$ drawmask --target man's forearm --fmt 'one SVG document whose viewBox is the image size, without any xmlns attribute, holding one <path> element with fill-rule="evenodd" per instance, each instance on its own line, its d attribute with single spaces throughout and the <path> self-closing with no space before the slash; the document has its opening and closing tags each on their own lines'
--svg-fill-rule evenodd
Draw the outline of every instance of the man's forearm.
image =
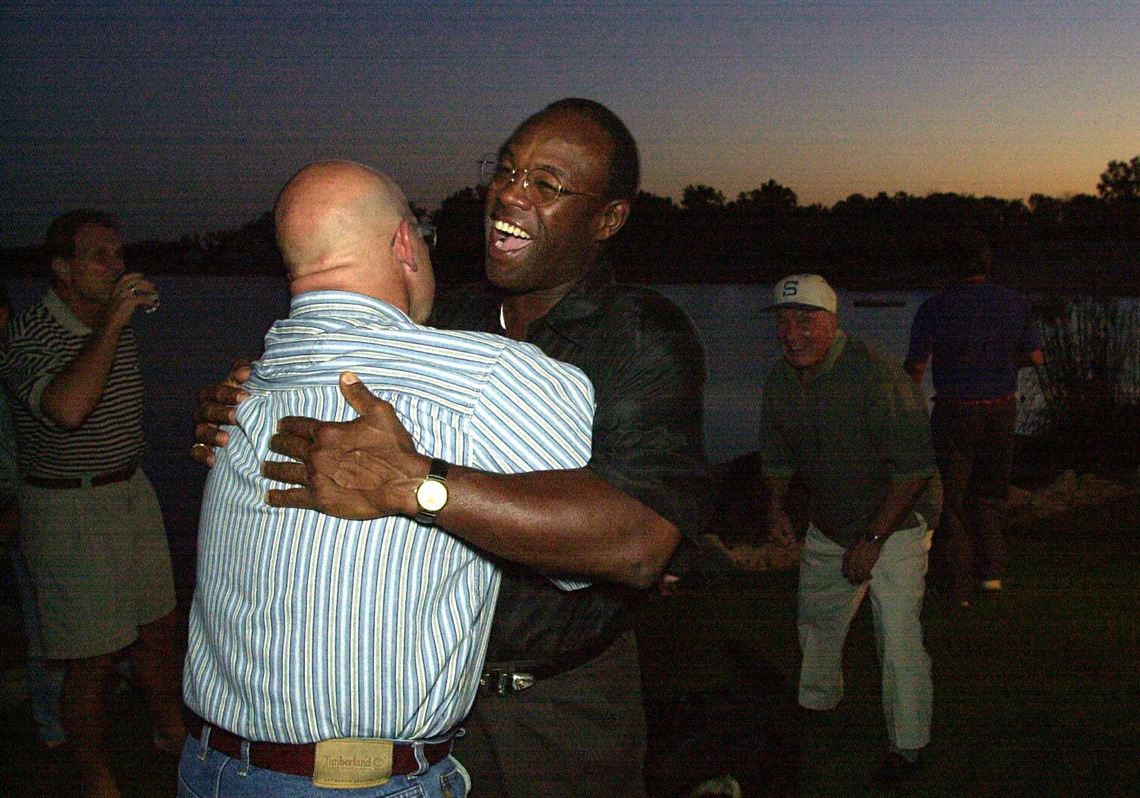
<svg viewBox="0 0 1140 798">
<path fill-rule="evenodd" d="M 73 430 L 80 427 L 102 399 L 122 328 L 103 329 L 94 330 L 80 353 L 46 386 L 41 399 L 41 410 L 46 417 L 65 429 Z"/>
<path fill-rule="evenodd" d="M 891 482 L 887 493 L 869 526 L 869 534 L 885 539 L 892 533 L 903 513 L 910 509 L 916 496 L 926 485 L 930 478 L 922 478 L 914 480 Z"/>
<path fill-rule="evenodd" d="M 906 360 L 903 366 L 904 370 L 915 384 L 921 385 L 926 368 L 926 361 L 910 360 Z"/>
<path fill-rule="evenodd" d="M 1025 367 L 1035 366 L 1039 367 L 1043 365 L 1044 360 L 1041 348 L 1030 352 L 1019 353 L 1016 357 L 1015 362 L 1016 366 L 1020 368 Z"/>
<path fill-rule="evenodd" d="M 768 493 L 768 503 L 765 511 L 770 515 L 774 513 L 786 513 L 785 503 L 790 487 L 790 480 L 765 474 L 763 477 Z"/>
<path fill-rule="evenodd" d="M 517 474 L 494 474 L 452 465 L 448 478 L 450 498 L 437 523 L 453 534 L 493 554 L 544 572 L 580 575 L 645 588 L 655 584 L 680 540 L 676 527 L 642 503 L 610 485 L 587 468 Z"/>
</svg>

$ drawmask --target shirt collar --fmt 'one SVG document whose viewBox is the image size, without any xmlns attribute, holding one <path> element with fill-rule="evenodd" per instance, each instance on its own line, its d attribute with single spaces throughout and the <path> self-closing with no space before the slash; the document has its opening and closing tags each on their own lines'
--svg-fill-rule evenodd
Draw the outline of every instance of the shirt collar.
<svg viewBox="0 0 1140 798">
<path fill-rule="evenodd" d="M 403 311 L 387 302 L 365 295 L 352 292 L 332 290 L 320 290 L 301 293 L 292 297 L 290 304 L 290 318 L 297 318 L 314 315 L 339 317 L 343 318 L 362 317 L 374 318 L 378 315 L 398 326 L 416 326 L 410 317 Z"/>
<path fill-rule="evenodd" d="M 52 316 L 70 333 L 84 337 L 91 333 L 92 329 L 79 320 L 53 288 L 49 288 L 43 300 L 44 305 Z"/>
<path fill-rule="evenodd" d="M 567 339 L 577 341 L 578 322 L 595 314 L 604 301 L 603 294 L 617 283 L 612 266 L 608 261 L 602 260 L 576 284 L 542 317 L 531 324 L 527 339 L 532 339 L 536 330 L 546 327 Z M 493 317 L 489 329 L 505 335 L 502 292 L 495 290 L 493 294 L 495 301 L 491 313 Z"/>
<path fill-rule="evenodd" d="M 846 347 L 848 338 L 842 329 L 838 329 L 835 337 L 824 359 L 819 365 L 808 370 L 808 383 L 813 382 L 821 376 L 830 373 L 834 368 L 836 362 Z M 799 380 L 799 372 L 789 364 L 786 358 L 781 358 L 784 369 L 789 377 L 794 380 Z"/>
<path fill-rule="evenodd" d="M 547 314 L 532 325 L 532 329 L 544 325 L 563 337 L 573 341 L 577 339 L 576 331 L 580 330 L 579 322 L 595 315 L 601 305 L 605 304 L 605 295 L 617 284 L 611 263 L 604 260 L 584 276 Z"/>
</svg>

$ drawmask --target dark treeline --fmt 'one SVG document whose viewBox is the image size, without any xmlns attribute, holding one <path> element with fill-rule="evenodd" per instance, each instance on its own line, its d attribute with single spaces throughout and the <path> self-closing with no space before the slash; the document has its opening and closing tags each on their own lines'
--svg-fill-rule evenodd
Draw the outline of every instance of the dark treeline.
<svg viewBox="0 0 1140 798">
<path fill-rule="evenodd" d="M 686 186 L 679 201 L 641 191 L 628 224 L 612 244 L 612 252 L 620 277 L 629 282 L 656 283 L 697 282 L 732 283 L 770 282 L 789 272 L 815 271 L 848 288 L 932 287 L 944 282 L 945 264 L 955 256 L 956 241 L 963 227 L 981 231 L 992 242 L 997 277 L 1024 289 L 1137 294 L 1140 290 L 1140 155 L 1128 161 L 1112 161 L 1100 176 L 1096 195 L 1082 194 L 1062 199 L 1033 194 L 1027 202 L 949 193 L 914 196 L 905 193 L 851 196 L 830 207 L 800 204 L 794 191 L 772 180 L 731 200 L 709 185 Z M 172 242 L 139 242 L 127 247 L 132 266 L 151 273 L 273 273 L 282 267 L 274 244 L 272 216 L 269 212 L 235 230 L 187 236 Z M 440 240 L 432 257 L 441 283 L 478 279 L 482 266 L 483 230 L 483 190 L 465 187 L 445 199 L 431 215 Z M 36 248 L 3 251 L 4 270 L 9 274 L 35 269 Z"/>
</svg>

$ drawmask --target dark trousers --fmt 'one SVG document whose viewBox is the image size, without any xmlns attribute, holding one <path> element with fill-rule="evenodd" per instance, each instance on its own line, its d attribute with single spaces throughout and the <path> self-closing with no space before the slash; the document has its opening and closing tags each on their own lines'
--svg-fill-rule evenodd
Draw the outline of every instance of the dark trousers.
<svg viewBox="0 0 1140 798">
<path fill-rule="evenodd" d="M 1016 399 L 1011 398 L 977 403 L 946 400 L 936 400 L 931 418 L 933 442 L 944 490 L 944 510 L 933 543 L 930 568 L 932 581 L 945 590 L 958 602 L 970 596 L 975 580 L 1001 578 L 1009 555 L 1002 531 L 1002 514 L 1007 496 L 1012 459 L 1014 427 L 1016 418 Z"/>
<path fill-rule="evenodd" d="M 455 741 L 454 755 L 471 775 L 473 795 L 515 798 L 645 798 L 643 768 L 646 734 L 637 648 L 632 632 L 627 632 L 599 656 L 576 669 L 537 682 L 526 690 L 500 695 L 480 693 L 464 725 L 465 734 Z"/>
</svg>

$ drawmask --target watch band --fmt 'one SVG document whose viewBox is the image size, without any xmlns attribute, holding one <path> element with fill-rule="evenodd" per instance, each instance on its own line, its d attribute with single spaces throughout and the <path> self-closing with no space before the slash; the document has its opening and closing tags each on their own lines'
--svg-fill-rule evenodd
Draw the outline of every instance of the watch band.
<svg viewBox="0 0 1140 798">
<path fill-rule="evenodd" d="M 426 525 L 434 525 L 439 511 L 446 505 L 446 484 L 448 472 L 448 462 L 438 458 L 432 458 L 428 474 L 416 492 L 418 510 L 413 520 L 418 523 Z M 433 510 L 425 507 L 420 502 L 420 491 L 424 484 L 430 482 L 441 483 L 444 487 L 445 502 Z"/>
</svg>

